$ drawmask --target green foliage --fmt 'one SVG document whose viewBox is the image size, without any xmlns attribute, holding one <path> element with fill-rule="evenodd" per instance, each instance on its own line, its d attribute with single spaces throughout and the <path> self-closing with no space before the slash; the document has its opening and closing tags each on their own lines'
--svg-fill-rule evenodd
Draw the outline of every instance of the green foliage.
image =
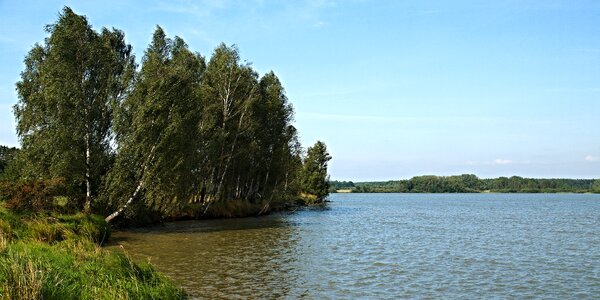
<svg viewBox="0 0 600 300">
<path fill-rule="evenodd" d="M 19 100 L 14 109 L 22 150 L 0 147 L 0 234 L 0 298 L 97 299 L 170 299 L 183 297 L 182 293 L 149 266 L 135 264 L 127 256 L 102 250 L 95 245 L 103 243 L 109 235 L 108 225 L 101 217 L 87 214 L 61 215 L 57 212 L 93 211 L 104 213 L 121 212 L 136 224 L 164 217 L 231 217 L 262 214 L 273 208 L 299 199 L 303 191 L 310 192 L 305 198 L 322 199 L 327 193 L 327 162 L 330 158 L 323 143 L 317 143 L 303 159 L 296 129 L 293 125 L 293 109 L 277 76 L 272 71 L 261 77 L 248 63 L 242 63 L 236 46 L 218 45 L 208 62 L 200 55 L 191 51 L 181 38 L 169 39 L 161 28 L 157 27 L 138 72 L 130 46 L 125 43 L 123 33 L 117 29 L 94 31 L 86 19 L 65 6 L 56 23 L 47 26 L 48 35 L 43 44 L 36 44 L 25 57 L 25 68 L 17 85 Z"/>
<path fill-rule="evenodd" d="M 57 22 L 46 27 L 48 35 L 43 45 L 36 44 L 25 59 L 25 68 L 17 85 L 19 101 L 14 110 L 17 122 L 17 133 L 22 141 L 22 150 L 24 158 L 23 176 L 30 179 L 53 178 L 57 177 L 64 178 L 69 198 L 81 202 L 87 194 L 96 193 L 102 177 L 106 172 L 110 164 L 110 144 L 113 103 L 124 95 L 133 74 L 134 64 L 130 46 L 125 44 L 123 33 L 117 30 L 104 29 L 99 33 L 93 30 L 84 16 L 77 15 L 69 8 L 65 6 Z"/>
<path fill-rule="evenodd" d="M 355 188 L 356 187 L 352 181 L 342 181 L 332 180 L 334 181 L 329 181 L 330 188 L 330 192 L 334 192 L 341 189 L 346 189 L 351 190 Z"/>
<path fill-rule="evenodd" d="M 72 215 L 57 215 L 45 213 L 16 213 L 0 205 L 0 299 L 163 299 L 180 299 L 184 297 L 183 293 L 168 280 L 153 269 L 150 265 L 134 263 L 129 257 L 123 254 L 104 250 L 97 245 L 109 236 L 109 225 L 99 216 L 82 214 Z"/>
<path fill-rule="evenodd" d="M 599 180 L 575 179 L 540 179 L 524 178 L 516 176 L 510 177 L 503 177 L 488 179 L 480 179 L 476 176 L 471 174 L 465 174 L 456 176 L 419 176 L 406 180 L 379 182 L 360 182 L 356 183 L 353 192 L 374 192 L 427 193 L 461 193 L 484 192 L 523 193 L 541 193 L 574 192 L 578 193 L 587 192 L 594 192 L 594 186 L 600 191 L 600 185 L 595 186 Z"/>
<path fill-rule="evenodd" d="M 542 179 L 524 178 L 517 176 L 513 176 L 509 178 L 503 177 L 492 179 L 483 179 L 483 189 L 498 192 L 513 192 L 536 193 L 541 192 L 545 193 L 568 192 L 588 192 L 592 191 L 593 184 L 594 180 L 578 179 Z"/>
<path fill-rule="evenodd" d="M 21 211 L 25 210 L 32 211 L 38 211 L 55 209 L 57 206 L 54 200 L 57 196 L 65 193 L 64 180 L 61 178 L 53 178 L 55 179 L 41 180 L 2 181 L 0 181 L 0 199 L 6 201 L 7 206 L 12 209 Z"/>
<path fill-rule="evenodd" d="M 19 150 L 18 148 L 0 145 L 0 177 L 11 163 L 12 163 L 16 156 Z"/>
<path fill-rule="evenodd" d="M 81 213 L 73 215 L 65 215 L 49 212 L 13 211 L 0 204 L 0 232 L 8 242 L 14 239 L 35 241 L 47 243 L 51 244 L 57 242 L 67 240 L 82 240 L 91 241 L 100 244 L 107 240 L 110 235 L 110 228 L 103 218 L 97 215 L 89 215 Z"/>
<path fill-rule="evenodd" d="M 248 199 L 255 196 L 260 188 L 260 178 L 252 178 L 253 183 L 245 182 L 252 171 L 252 151 L 261 146 L 255 141 L 256 128 L 258 120 L 253 113 L 258 108 L 259 94 L 258 75 L 249 65 L 241 63 L 238 50 L 235 46 L 231 47 L 222 44 L 217 47 L 208 63 L 201 87 L 204 119 L 201 128 L 201 135 L 206 142 L 200 148 L 200 152 L 205 154 L 206 160 L 206 165 L 200 175 L 203 190 L 207 191 L 201 202 L 216 202 L 244 198 Z M 242 185 L 247 185 L 247 190 L 243 191 Z"/>
<path fill-rule="evenodd" d="M 109 175 L 107 192 L 110 196 L 110 202 L 116 205 L 129 198 L 139 184 L 144 184 L 145 198 L 149 206 L 168 210 L 174 199 L 186 199 L 195 183 L 192 173 L 198 164 L 195 145 L 198 141 L 196 131 L 201 114 L 196 92 L 204 67 L 204 58 L 190 52 L 181 38 L 168 39 L 161 28 L 157 27 L 153 37 L 153 41 L 146 51 L 138 78 L 129 97 L 124 100 L 117 111 L 116 132 L 118 146 L 115 164 Z"/>
<path fill-rule="evenodd" d="M 10 182 L 23 181 L 8 198 L 25 209 L 72 209 L 111 214 L 110 220 L 121 213 L 133 222 L 194 214 L 199 217 L 212 212 L 210 206 L 229 207 L 239 214 L 237 207 L 261 207 L 260 214 L 289 202 L 295 202 L 302 192 L 314 195 L 320 200 L 327 194 L 326 167 L 327 162 L 316 156 L 320 144 L 304 158 L 293 123 L 293 109 L 277 76 L 271 71 L 261 77 L 248 63 L 242 62 L 236 46 L 218 45 L 207 63 L 204 57 L 190 50 L 181 37 L 168 38 L 163 29 L 157 26 L 138 70 L 130 46 L 125 43 L 123 33 L 117 29 L 94 31 L 86 18 L 65 7 L 56 22 L 47 27 L 48 36 L 42 44 L 36 44 L 25 58 L 25 68 L 17 85 L 19 102 L 14 109 L 17 122 L 17 132 L 24 146 L 15 160 Z M 63 187 L 59 193 L 47 192 L 37 184 L 54 178 L 63 178 Z M 20 189 L 42 190 L 40 200 L 28 200 L 26 195 L 17 193 Z"/>
<path fill-rule="evenodd" d="M 118 206 L 134 195 L 146 205 L 132 204 L 130 210 L 137 210 L 135 214 L 140 216 L 142 211 L 150 209 L 169 216 L 238 216 L 259 213 L 286 202 L 295 200 L 300 191 L 297 184 L 301 167 L 300 147 L 295 129 L 292 125 L 293 109 L 278 78 L 272 71 L 260 78 L 249 65 L 240 63 L 238 49 L 221 44 L 215 51 L 206 65 L 202 56 L 192 54 L 181 38 L 169 39 L 159 26 L 144 56 L 141 71 L 130 95 L 117 110 L 117 151 L 116 162 L 108 178 L 109 205 Z M 143 192 L 135 194 L 138 186 Z M 151 115 L 153 122 L 147 122 Z M 133 216 L 125 212 L 126 217 Z"/>
<path fill-rule="evenodd" d="M 592 188 L 592 192 L 595 193 L 600 193 L 600 179 L 597 179 L 593 181 Z"/>
<path fill-rule="evenodd" d="M 153 267 L 145 263 L 139 264 L 134 262 L 127 256 L 120 253 L 103 250 L 89 242 L 74 242 L 66 241 L 54 245 L 32 242 L 15 242 L 5 249 L 0 257 L 0 294 L 7 299 L 147 299 L 184 299 L 184 294 L 167 279 L 155 271 Z"/>
<path fill-rule="evenodd" d="M 318 140 L 313 146 L 308 148 L 306 157 L 305 157 L 303 162 L 302 179 L 303 198 L 310 203 L 322 201 L 329 193 L 329 179 L 327 173 L 327 168 L 328 162 L 331 158 L 324 143 Z"/>
<path fill-rule="evenodd" d="M 0 146 L 0 182 L 11 182 L 18 181 L 21 177 L 21 170 L 23 165 L 25 165 L 22 151 L 19 148 L 3 146 Z M 0 197 L 0 201 L 2 200 Z"/>
<path fill-rule="evenodd" d="M 34 300 L 43 298 L 42 290 L 43 282 L 43 273 L 35 267 L 34 262 L 28 258 L 20 255 L 17 253 L 13 259 L 0 258 L 0 262 L 4 264 L 0 268 L 0 299 L 19 299 Z"/>
</svg>

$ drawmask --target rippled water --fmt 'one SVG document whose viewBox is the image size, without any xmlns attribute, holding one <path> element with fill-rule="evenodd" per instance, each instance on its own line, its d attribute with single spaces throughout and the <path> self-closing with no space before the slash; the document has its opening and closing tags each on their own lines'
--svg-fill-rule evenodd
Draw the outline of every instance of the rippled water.
<svg viewBox="0 0 600 300">
<path fill-rule="evenodd" d="M 180 222 L 142 230 L 115 233 L 112 241 L 140 260 L 149 260 L 193 295 L 200 298 L 460 298 L 489 298 L 600 299 L 600 195 L 536 194 L 333 194 L 327 209 L 298 211 L 292 214 L 278 214 L 257 218 Z"/>
</svg>

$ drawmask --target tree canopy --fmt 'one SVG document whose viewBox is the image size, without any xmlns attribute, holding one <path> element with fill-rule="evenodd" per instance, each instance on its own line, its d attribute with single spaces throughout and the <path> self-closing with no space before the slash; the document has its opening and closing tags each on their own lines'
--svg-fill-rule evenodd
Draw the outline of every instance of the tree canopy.
<svg viewBox="0 0 600 300">
<path fill-rule="evenodd" d="M 317 200 L 321 200 L 329 193 L 329 179 L 327 173 L 327 166 L 331 157 L 327 151 L 326 145 L 322 141 L 317 141 L 313 146 L 308 148 L 306 158 L 305 156 L 303 167 L 303 190 L 308 193 L 316 196 Z"/>
<path fill-rule="evenodd" d="M 4 172 L 5 170 L 9 165 L 14 160 L 16 155 L 17 155 L 18 149 L 14 147 L 12 147 L 2 146 L 4 145 L 0 146 L 0 174 Z"/>
<path fill-rule="evenodd" d="M 65 6 L 57 22 L 46 27 L 49 34 L 42 45 L 37 43 L 25 58 L 25 68 L 17 85 L 19 101 L 14 108 L 17 124 L 17 133 L 22 143 L 22 151 L 25 158 L 24 175 L 33 178 L 49 178 L 56 177 L 65 178 L 71 200 L 82 204 L 86 211 L 90 211 L 91 197 L 97 193 L 101 178 L 110 167 L 112 115 L 112 109 L 125 95 L 131 80 L 134 64 L 130 46 L 124 42 L 124 33 L 116 29 L 110 30 L 105 28 L 99 33 L 93 30 L 85 17 L 76 14 L 69 8 Z"/>
<path fill-rule="evenodd" d="M 36 44 L 25 58 L 25 68 L 17 85 L 19 101 L 14 109 L 17 122 L 17 131 L 22 143 L 20 178 L 30 180 L 56 180 L 64 185 L 65 195 L 73 207 L 89 212 L 113 213 L 106 220 L 111 220 L 124 212 L 130 218 L 146 213 L 172 217 L 177 216 L 200 217 L 209 214 L 219 215 L 235 206 L 248 208 L 246 213 L 264 213 L 277 206 L 292 202 L 304 203 L 302 194 L 314 195 L 320 199 L 327 195 L 327 162 L 330 158 L 324 143 L 318 142 L 304 154 L 293 125 L 293 108 L 278 77 L 272 71 L 260 76 L 249 64 L 241 61 L 237 47 L 220 44 L 208 59 L 190 49 L 181 37 L 169 38 L 158 25 L 138 67 L 122 30 L 103 28 L 99 33 L 92 28 L 86 18 L 65 7 L 56 22 L 46 27 L 48 35 L 43 44 Z"/>
</svg>

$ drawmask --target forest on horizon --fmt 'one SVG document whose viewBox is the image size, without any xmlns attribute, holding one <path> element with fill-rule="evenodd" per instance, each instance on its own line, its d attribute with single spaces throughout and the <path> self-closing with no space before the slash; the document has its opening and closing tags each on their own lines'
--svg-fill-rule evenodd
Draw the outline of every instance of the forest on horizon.
<svg viewBox="0 0 600 300">
<path fill-rule="evenodd" d="M 399 180 L 363 182 L 341 181 L 336 180 L 330 181 L 330 192 L 376 193 L 479 193 L 483 192 L 506 193 L 600 193 L 600 179 L 562 179 L 558 178 L 548 179 L 525 178 L 518 176 L 481 179 L 472 174 L 461 174 L 463 175 L 445 176 L 426 175 L 424 176 L 416 176 L 406 180 Z"/>
</svg>

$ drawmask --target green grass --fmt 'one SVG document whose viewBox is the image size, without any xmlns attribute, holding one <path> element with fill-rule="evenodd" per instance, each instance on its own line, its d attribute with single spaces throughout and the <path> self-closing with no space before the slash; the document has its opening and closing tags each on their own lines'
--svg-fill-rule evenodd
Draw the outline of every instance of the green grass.
<svg viewBox="0 0 600 300">
<path fill-rule="evenodd" d="M 109 228 L 101 217 L 81 214 L 73 215 L 55 215 L 47 213 L 15 213 L 8 210 L 0 204 L 0 299 L 180 299 L 185 297 L 182 291 L 168 279 L 156 271 L 151 265 L 144 263 L 135 263 L 125 254 L 106 250 L 97 245 L 108 238 Z"/>
</svg>

